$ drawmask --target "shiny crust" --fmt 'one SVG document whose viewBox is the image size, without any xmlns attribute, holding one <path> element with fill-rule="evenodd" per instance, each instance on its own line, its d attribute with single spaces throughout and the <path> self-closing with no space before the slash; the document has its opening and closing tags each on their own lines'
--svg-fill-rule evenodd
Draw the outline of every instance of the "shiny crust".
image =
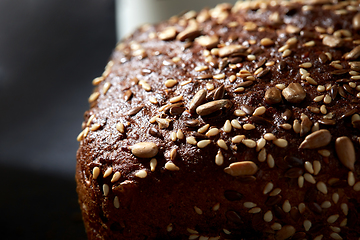
<svg viewBox="0 0 360 240">
<path fill-rule="evenodd" d="M 255 2 L 238 3 L 234 6 L 222 4 L 213 9 L 186 13 L 156 25 L 146 25 L 118 44 L 103 75 L 92 82 L 96 87 L 89 99 L 91 107 L 84 115 L 83 131 L 79 135 L 80 146 L 77 155 L 76 179 L 80 205 L 89 239 L 319 239 L 357 239 L 360 235 L 360 174 L 359 155 L 360 117 L 358 113 L 360 105 L 360 67 L 358 63 L 360 38 L 358 31 L 360 27 L 359 1 L 334 3 L 327 1 L 285 2 Z M 191 99 L 202 89 L 195 99 Z"/>
</svg>

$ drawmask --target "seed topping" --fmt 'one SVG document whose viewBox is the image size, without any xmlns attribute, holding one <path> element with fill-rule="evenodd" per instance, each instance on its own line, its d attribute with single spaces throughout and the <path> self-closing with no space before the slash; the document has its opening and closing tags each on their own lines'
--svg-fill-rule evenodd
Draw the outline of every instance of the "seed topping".
<svg viewBox="0 0 360 240">
<path fill-rule="evenodd" d="M 242 161 L 244 162 L 239 162 L 231 163 L 228 168 L 227 166 L 224 170 L 224 171 L 232 176 L 236 177 L 237 176 L 248 176 L 253 175 L 257 172 L 258 168 L 256 164 L 254 162 L 250 161 Z"/>
<path fill-rule="evenodd" d="M 131 146 L 131 151 L 134 156 L 141 158 L 151 158 L 157 155 L 158 151 L 158 148 L 156 144 L 152 142 L 141 142 Z"/>
</svg>

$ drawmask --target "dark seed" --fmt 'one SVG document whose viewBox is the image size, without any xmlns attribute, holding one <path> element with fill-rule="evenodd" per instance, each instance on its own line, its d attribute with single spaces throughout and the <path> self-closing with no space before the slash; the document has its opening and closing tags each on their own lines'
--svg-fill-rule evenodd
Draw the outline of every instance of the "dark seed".
<svg viewBox="0 0 360 240">
<path fill-rule="evenodd" d="M 236 191 L 232 190 L 226 190 L 224 193 L 225 198 L 230 201 L 238 201 L 242 199 L 243 197 L 244 196 L 240 193 Z"/>
<path fill-rule="evenodd" d="M 256 63 L 255 68 L 260 68 L 261 67 L 266 63 L 267 59 L 265 58 L 263 58 L 263 59 Z"/>
<path fill-rule="evenodd" d="M 181 115 L 185 110 L 185 108 L 184 107 L 174 106 L 172 107 L 171 107 L 169 112 L 170 112 L 171 115 Z"/>
<path fill-rule="evenodd" d="M 328 57 L 323 53 L 322 52 L 319 56 L 319 59 L 320 63 L 324 64 L 325 63 L 328 61 Z"/>
<path fill-rule="evenodd" d="M 303 30 L 303 31 L 300 32 L 300 35 L 305 38 L 309 38 L 312 39 L 317 37 L 315 33 L 308 31 Z"/>
<path fill-rule="evenodd" d="M 358 110 L 359 109 L 355 108 L 353 109 L 352 109 L 348 111 L 341 116 L 341 119 L 344 118 L 350 117 L 351 116 L 358 112 Z"/>
<path fill-rule="evenodd" d="M 333 85 L 330 90 L 330 95 L 333 101 L 334 100 L 335 100 L 336 97 L 338 93 L 338 86 L 334 85 Z"/>
<path fill-rule="evenodd" d="M 322 209 L 320 205 L 314 202 L 310 203 L 307 204 L 307 205 L 311 211 L 317 214 L 321 214 L 322 213 Z"/>
<path fill-rule="evenodd" d="M 285 177 L 292 178 L 297 178 L 303 174 L 303 169 L 301 168 L 291 168 L 285 172 L 284 175 Z"/>
<path fill-rule="evenodd" d="M 318 122 L 324 125 L 335 125 L 336 123 L 336 121 L 331 119 L 319 119 L 319 121 Z"/>
<path fill-rule="evenodd" d="M 263 70 L 255 76 L 262 79 L 266 77 L 268 77 L 266 76 L 270 73 L 270 69 L 265 69 Z"/>
<path fill-rule="evenodd" d="M 268 124 L 272 124 L 273 123 L 269 120 L 259 116 L 252 116 L 249 118 L 250 122 L 264 125 Z"/>
<path fill-rule="evenodd" d="M 209 138 L 205 135 L 197 132 L 195 132 L 192 134 L 197 140 L 202 140 L 207 139 Z"/>
<path fill-rule="evenodd" d="M 294 221 L 298 221 L 300 219 L 301 215 L 298 209 L 298 208 L 293 206 L 290 211 L 290 215 L 291 217 Z"/>
<path fill-rule="evenodd" d="M 234 88 L 243 87 L 248 87 L 252 85 L 253 85 L 254 82 L 252 81 L 245 81 L 240 83 Z"/>
<path fill-rule="evenodd" d="M 241 110 L 243 111 L 248 115 L 252 115 L 253 111 L 254 113 L 254 108 L 246 105 L 242 105 L 244 106 L 241 106 Z"/>
<path fill-rule="evenodd" d="M 343 87 L 345 91 L 352 95 L 354 95 L 354 89 L 349 86 L 348 84 L 344 84 Z"/>
<path fill-rule="evenodd" d="M 162 134 L 156 129 L 154 128 L 150 128 L 149 130 L 149 134 L 153 136 L 158 138 L 162 138 Z"/>
<path fill-rule="evenodd" d="M 133 94 L 131 90 L 127 90 L 124 94 L 124 100 L 126 101 L 130 100 Z"/>
<path fill-rule="evenodd" d="M 211 74 L 204 74 L 196 77 L 195 78 L 200 80 L 211 79 L 213 78 L 213 75 Z"/>
<path fill-rule="evenodd" d="M 333 178 L 329 179 L 328 183 L 330 187 L 337 188 L 346 188 L 344 187 L 348 186 L 348 184 L 346 180 L 341 180 L 337 178 Z"/>
<path fill-rule="evenodd" d="M 348 69 L 338 69 L 333 71 L 330 73 L 333 75 L 342 75 L 348 73 Z"/>
<path fill-rule="evenodd" d="M 292 110 L 288 109 L 287 108 L 283 114 L 282 113 L 282 117 L 285 121 L 289 121 L 292 116 Z"/>
<path fill-rule="evenodd" d="M 354 128 L 360 129 L 360 120 L 357 120 L 355 121 L 352 122 Z"/>
<path fill-rule="evenodd" d="M 225 93 L 225 89 L 224 85 L 222 85 L 216 89 L 214 93 L 214 100 L 219 100 L 223 98 Z"/>
<path fill-rule="evenodd" d="M 273 212 L 276 218 L 281 219 L 282 219 L 286 218 L 287 215 L 286 214 L 282 209 L 280 206 L 276 205 L 274 205 L 273 208 Z"/>
<path fill-rule="evenodd" d="M 272 206 L 277 204 L 281 201 L 282 197 L 281 195 L 278 195 L 274 196 L 269 196 L 265 202 L 265 205 L 268 206 Z"/>
<path fill-rule="evenodd" d="M 136 107 L 135 107 L 128 111 L 125 115 L 132 116 L 138 113 L 145 105 L 141 105 Z"/>
<path fill-rule="evenodd" d="M 229 63 L 228 58 L 222 58 L 224 59 L 220 59 L 222 60 L 220 61 L 218 67 L 220 71 L 221 69 L 221 71 L 226 68 Z"/>
<path fill-rule="evenodd" d="M 278 70 L 282 71 L 286 69 L 287 65 L 288 64 L 284 61 L 280 61 L 278 65 Z"/>
<path fill-rule="evenodd" d="M 235 56 L 231 56 L 229 59 L 229 63 L 231 64 L 235 64 L 239 63 L 243 61 L 243 58 L 238 56 L 234 57 Z"/>
<path fill-rule="evenodd" d="M 347 83 L 351 81 L 348 79 L 339 79 L 335 81 L 337 82 L 335 83 Z"/>
<path fill-rule="evenodd" d="M 338 88 L 338 92 L 340 95 L 341 96 L 344 98 L 348 97 L 347 96 L 347 95 L 344 89 L 340 86 Z"/>
<path fill-rule="evenodd" d="M 193 119 L 187 119 L 189 120 L 185 120 L 184 123 L 186 127 L 198 127 L 200 124 L 199 120 Z"/>
<path fill-rule="evenodd" d="M 285 156 L 284 161 L 287 162 L 289 167 L 292 167 L 303 166 L 304 162 L 304 160 L 298 158 L 293 156 Z"/>
<path fill-rule="evenodd" d="M 242 221 L 240 216 L 234 211 L 231 210 L 226 212 L 226 216 L 227 220 L 228 220 L 234 223 L 238 224 L 242 224 Z"/>
</svg>

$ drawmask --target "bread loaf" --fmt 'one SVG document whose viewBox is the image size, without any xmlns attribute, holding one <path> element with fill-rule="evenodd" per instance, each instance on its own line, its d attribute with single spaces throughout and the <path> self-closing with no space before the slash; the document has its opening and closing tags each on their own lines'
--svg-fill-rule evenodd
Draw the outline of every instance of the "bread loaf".
<svg viewBox="0 0 360 240">
<path fill-rule="evenodd" d="M 96 88 L 89 98 L 90 109 L 85 113 L 82 132 L 77 136 L 80 144 L 77 154 L 76 180 L 80 206 L 89 239 L 247 239 L 297 239 L 360 239 L 360 148 L 359 144 L 360 128 L 360 1 L 309 0 L 305 1 L 241 1 L 234 5 L 224 4 L 198 12 L 190 11 L 155 25 L 144 25 L 117 45 L 102 76 L 92 80 Z"/>
</svg>

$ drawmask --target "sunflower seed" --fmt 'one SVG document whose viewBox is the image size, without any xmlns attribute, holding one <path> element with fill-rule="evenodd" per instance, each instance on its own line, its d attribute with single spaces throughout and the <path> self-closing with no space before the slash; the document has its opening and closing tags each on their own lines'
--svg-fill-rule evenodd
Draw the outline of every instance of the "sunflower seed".
<svg viewBox="0 0 360 240">
<path fill-rule="evenodd" d="M 219 49 L 219 55 L 221 58 L 225 57 L 238 53 L 243 53 L 247 48 L 241 45 L 227 45 L 229 46 L 225 46 Z"/>
<path fill-rule="evenodd" d="M 338 137 L 335 142 L 335 146 L 336 152 L 342 164 L 348 168 L 353 171 L 354 170 L 354 166 L 356 159 L 355 155 L 355 151 L 354 146 L 350 138 L 349 138 L 345 136 L 341 136 L 343 137 Z"/>
<path fill-rule="evenodd" d="M 223 108 L 223 107 L 228 108 L 231 106 L 231 101 L 226 99 L 221 99 L 223 100 L 217 100 L 206 103 L 201 105 L 196 108 L 196 113 L 201 116 L 208 115 L 217 111 Z"/>
<path fill-rule="evenodd" d="M 316 131 L 308 135 L 298 148 L 313 149 L 323 147 L 329 144 L 331 140 L 331 134 L 328 130 L 324 129 L 318 131 Z"/>
<path fill-rule="evenodd" d="M 360 55 L 360 46 L 356 46 L 356 47 L 349 52 L 350 53 L 345 54 L 345 59 L 348 60 L 356 60 Z"/>
<path fill-rule="evenodd" d="M 158 151 L 158 147 L 155 143 L 151 142 L 141 142 L 131 146 L 131 153 L 140 158 L 151 158 L 157 155 Z"/>
<path fill-rule="evenodd" d="M 230 164 L 228 168 L 227 166 L 224 170 L 224 171 L 232 176 L 244 176 L 253 175 L 257 172 L 258 168 L 257 166 L 254 162 L 250 161 L 244 161 L 242 162 L 235 162 Z"/>
</svg>

